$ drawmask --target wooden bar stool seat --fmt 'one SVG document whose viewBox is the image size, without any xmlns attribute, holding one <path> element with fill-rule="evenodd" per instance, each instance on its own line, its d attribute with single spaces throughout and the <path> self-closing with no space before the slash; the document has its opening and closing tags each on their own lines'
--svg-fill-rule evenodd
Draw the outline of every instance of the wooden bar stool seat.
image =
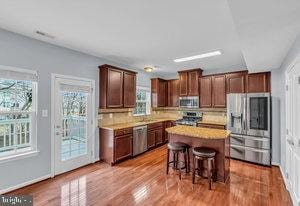
<svg viewBox="0 0 300 206">
<path fill-rule="evenodd" d="M 207 174 L 209 183 L 209 190 L 211 190 L 211 185 L 212 179 L 213 177 L 214 181 L 216 180 L 216 176 L 215 163 L 216 152 L 214 149 L 206 147 L 197 147 L 193 148 L 193 163 L 192 180 L 193 184 L 195 183 L 195 179 L 196 173 L 195 175 L 196 170 L 198 171 L 198 175 L 201 176 L 202 174 L 202 164 L 204 160 L 207 160 L 208 164 Z M 196 166 L 197 164 L 197 168 Z"/>
<path fill-rule="evenodd" d="M 168 174 L 169 170 L 169 166 L 172 162 L 173 164 L 173 168 L 174 170 L 178 170 L 179 174 L 179 178 L 181 181 L 181 170 L 184 168 L 187 174 L 190 170 L 190 166 L 189 168 L 190 163 L 189 156 L 189 145 L 181 142 L 171 142 L 173 143 L 168 143 L 167 161 L 166 170 L 166 174 Z M 184 159 L 184 161 L 179 161 L 179 156 L 180 154 L 183 155 Z M 169 160 L 170 156 L 170 152 L 174 153 L 173 154 L 173 160 L 171 161 Z"/>
</svg>

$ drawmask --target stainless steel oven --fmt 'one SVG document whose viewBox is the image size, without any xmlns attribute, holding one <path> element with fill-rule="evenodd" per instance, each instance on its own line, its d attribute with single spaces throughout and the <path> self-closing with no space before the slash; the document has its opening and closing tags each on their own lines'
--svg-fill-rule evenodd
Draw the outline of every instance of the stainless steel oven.
<svg viewBox="0 0 300 206">
<path fill-rule="evenodd" d="M 188 96 L 186 97 L 179 97 L 179 107 L 184 108 L 199 108 L 199 97 L 197 96 Z"/>
<path fill-rule="evenodd" d="M 271 104 L 270 93 L 250 93 L 246 94 L 240 93 L 242 94 L 227 94 L 227 128 L 232 132 L 230 141 L 231 147 L 231 157 L 244 160 L 262 164 L 266 165 L 270 165 L 271 161 Z"/>
</svg>

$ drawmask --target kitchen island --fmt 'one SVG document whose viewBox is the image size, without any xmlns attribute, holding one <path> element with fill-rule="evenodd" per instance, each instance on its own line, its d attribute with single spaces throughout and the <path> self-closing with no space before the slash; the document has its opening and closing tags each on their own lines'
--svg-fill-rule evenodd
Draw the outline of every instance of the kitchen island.
<svg viewBox="0 0 300 206">
<path fill-rule="evenodd" d="M 204 128 L 188 126 L 178 125 L 173 127 L 167 128 L 166 131 L 168 134 L 168 138 L 169 142 L 182 142 L 188 144 L 190 147 L 190 151 L 189 151 L 191 163 L 193 158 L 192 151 L 192 147 L 207 147 L 212 148 L 217 151 L 216 158 L 216 164 L 217 180 L 225 183 L 229 176 L 230 158 L 230 139 L 229 137 L 231 132 L 229 130 L 217 129 Z M 204 163 L 203 167 L 207 169 L 207 165 L 208 164 Z M 206 176 L 206 170 L 204 170 L 202 175 Z"/>
</svg>

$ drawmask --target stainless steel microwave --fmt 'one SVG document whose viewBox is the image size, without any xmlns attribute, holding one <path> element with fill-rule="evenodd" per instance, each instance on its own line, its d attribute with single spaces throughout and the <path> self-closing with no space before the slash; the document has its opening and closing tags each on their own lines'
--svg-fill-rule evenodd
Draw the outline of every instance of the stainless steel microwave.
<svg viewBox="0 0 300 206">
<path fill-rule="evenodd" d="M 199 97 L 197 96 L 188 96 L 186 97 L 179 97 L 179 107 L 182 108 L 199 108 Z"/>
</svg>

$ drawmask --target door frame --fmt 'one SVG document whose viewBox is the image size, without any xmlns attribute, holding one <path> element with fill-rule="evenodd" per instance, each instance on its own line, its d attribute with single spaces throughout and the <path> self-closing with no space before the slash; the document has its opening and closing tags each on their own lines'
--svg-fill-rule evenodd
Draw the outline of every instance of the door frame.
<svg viewBox="0 0 300 206">
<path fill-rule="evenodd" d="M 55 103 L 54 99 L 55 95 L 55 80 L 56 78 L 60 78 L 74 80 L 85 81 L 90 82 L 92 86 L 91 101 L 91 118 L 92 122 L 91 129 L 92 129 L 91 136 L 91 146 L 90 163 L 92 163 L 96 162 L 97 158 L 95 158 L 95 141 L 97 125 L 96 122 L 97 118 L 97 114 L 95 112 L 95 84 L 95 80 L 86 78 L 82 78 L 74 76 L 68 75 L 59 74 L 55 73 L 51 73 L 51 177 L 52 179 L 55 175 L 55 137 L 54 132 L 55 134 L 55 117 L 54 119 L 55 113 Z"/>
</svg>

